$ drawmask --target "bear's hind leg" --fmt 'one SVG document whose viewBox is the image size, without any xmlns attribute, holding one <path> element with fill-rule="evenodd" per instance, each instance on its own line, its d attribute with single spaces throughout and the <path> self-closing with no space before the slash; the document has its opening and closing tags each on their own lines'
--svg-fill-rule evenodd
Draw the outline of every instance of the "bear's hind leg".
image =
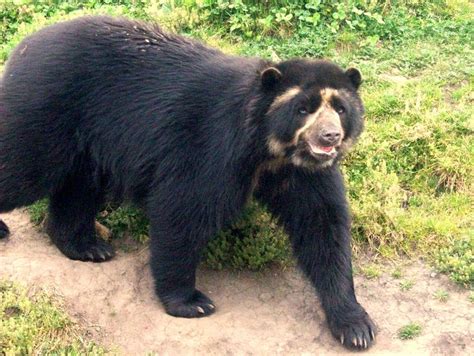
<svg viewBox="0 0 474 356">
<path fill-rule="evenodd" d="M 49 214 L 47 222 L 47 231 L 49 235 L 54 243 L 62 253 L 71 259 L 84 261 L 101 262 L 111 259 L 115 254 L 114 249 L 107 242 L 96 235 L 95 224 L 95 218 L 100 206 L 102 200 L 101 195 L 92 185 L 87 177 L 75 176 L 64 184 L 61 189 L 50 196 L 49 210 Z"/>
</svg>

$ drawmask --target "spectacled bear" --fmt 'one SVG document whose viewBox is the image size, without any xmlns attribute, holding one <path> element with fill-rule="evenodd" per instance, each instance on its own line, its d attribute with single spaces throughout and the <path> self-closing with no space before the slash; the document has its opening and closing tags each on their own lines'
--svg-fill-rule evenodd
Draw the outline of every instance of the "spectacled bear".
<svg viewBox="0 0 474 356">
<path fill-rule="evenodd" d="M 151 268 L 156 284 L 156 292 L 167 313 L 180 317 L 203 317 L 216 311 L 213 302 L 195 287 L 196 271 L 202 251 L 209 239 L 237 218 L 251 196 L 264 203 L 286 228 L 299 264 L 319 294 L 332 334 L 345 346 L 358 349 L 370 347 L 375 337 L 375 326 L 355 296 L 351 263 L 350 238 L 350 219 L 343 181 L 337 164 L 344 152 L 355 142 L 363 127 L 363 106 L 357 91 L 362 80 L 357 69 L 343 70 L 329 61 L 296 59 L 275 63 L 260 59 L 229 56 L 189 38 L 164 32 L 157 26 L 129 20 L 106 17 L 84 17 L 50 26 L 24 39 L 14 51 L 6 65 L 0 89 L 0 213 L 28 205 L 44 197 L 49 197 L 48 234 L 62 253 L 74 260 L 101 262 L 114 257 L 113 247 L 96 235 L 94 227 L 95 216 L 109 195 L 130 201 L 144 210 L 150 221 Z M 1 222 L 0 235 L 5 236 L 9 229 Z"/>
</svg>

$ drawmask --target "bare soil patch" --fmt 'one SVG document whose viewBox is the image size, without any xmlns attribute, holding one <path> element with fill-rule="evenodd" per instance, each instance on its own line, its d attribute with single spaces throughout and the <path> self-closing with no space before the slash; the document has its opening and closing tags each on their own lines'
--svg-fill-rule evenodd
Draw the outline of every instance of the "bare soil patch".
<svg viewBox="0 0 474 356">
<path fill-rule="evenodd" d="M 0 215 L 11 228 L 11 238 L 0 242 L 0 278 L 6 278 L 52 290 L 63 298 L 70 315 L 89 330 L 95 340 L 120 354 L 142 355 L 151 352 L 163 355 L 199 354 L 214 355 L 297 355 L 308 354 L 329 355 L 350 354 L 332 338 L 325 324 L 324 315 L 311 287 L 296 270 L 267 270 L 261 273 L 199 270 L 198 287 L 213 299 L 218 309 L 214 315 L 200 319 L 181 319 L 167 316 L 154 295 L 146 248 L 133 252 L 119 252 L 112 261 L 100 264 L 72 261 L 63 256 L 49 241 L 46 235 L 33 226 L 24 211 Z M 425 265 L 415 262 L 402 269 L 404 278 L 415 282 L 410 290 L 402 291 L 398 281 L 385 272 L 380 278 L 368 279 L 362 276 L 356 276 L 356 287 L 359 300 L 366 308 L 380 329 L 376 345 L 366 354 L 383 355 L 387 354 L 422 355 L 474 355 L 474 308 L 468 297 L 469 292 L 455 286 L 444 276 L 436 274 Z M 411 322 L 418 322 L 422 327 L 422 335 L 412 340 L 401 341 L 397 337 L 397 329 Z M 432 296 L 439 290 L 446 290 L 450 294 L 447 302 L 441 302 Z"/>
</svg>

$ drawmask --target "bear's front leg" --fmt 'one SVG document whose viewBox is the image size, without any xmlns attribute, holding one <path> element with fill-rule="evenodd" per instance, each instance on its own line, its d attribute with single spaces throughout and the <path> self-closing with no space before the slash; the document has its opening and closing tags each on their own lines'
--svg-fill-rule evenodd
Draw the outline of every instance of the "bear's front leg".
<svg viewBox="0 0 474 356">
<path fill-rule="evenodd" d="M 167 313 L 173 316 L 189 318 L 202 317 L 212 314 L 216 309 L 211 299 L 195 288 L 196 272 L 200 259 L 202 250 L 208 239 L 197 229 L 193 229 L 194 224 L 191 220 L 184 218 L 184 210 L 176 214 L 180 217 L 175 220 L 169 216 L 170 211 L 155 211 L 150 218 L 150 230 L 151 268 L 155 283 L 156 292 Z M 170 218 L 175 221 L 170 222 Z"/>
<path fill-rule="evenodd" d="M 363 349 L 370 347 L 375 340 L 376 328 L 366 311 L 357 301 L 354 290 L 352 271 L 350 241 L 350 219 L 341 175 L 338 168 L 334 167 L 323 171 L 314 172 L 292 169 L 283 170 L 276 174 L 269 174 L 262 177 L 261 184 L 256 196 L 265 203 L 284 225 L 290 236 L 295 254 L 300 266 L 317 290 L 333 336 L 348 348 Z"/>
<path fill-rule="evenodd" d="M 376 328 L 366 311 L 358 302 L 355 295 L 352 271 L 349 226 L 347 212 L 344 205 L 325 205 L 321 204 L 308 222 L 302 222 L 301 227 L 292 233 L 294 250 L 300 266 L 311 281 L 319 294 L 322 306 L 325 312 L 330 329 L 334 337 L 340 341 L 343 345 L 350 348 L 363 349 L 370 347 L 375 339 Z"/>
</svg>

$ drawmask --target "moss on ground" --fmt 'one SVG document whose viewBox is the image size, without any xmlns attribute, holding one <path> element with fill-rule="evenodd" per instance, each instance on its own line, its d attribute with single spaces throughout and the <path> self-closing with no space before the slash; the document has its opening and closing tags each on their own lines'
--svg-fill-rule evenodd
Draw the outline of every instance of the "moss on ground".
<svg viewBox="0 0 474 356">
<path fill-rule="evenodd" d="M 102 355 L 106 353 L 105 349 L 92 342 L 88 341 L 80 327 L 72 321 L 60 306 L 60 302 L 43 291 L 33 291 L 7 281 L 0 281 L 0 355 L 40 355 L 44 354 L 69 355 L 79 355 L 83 354 L 94 355 Z"/>
</svg>

